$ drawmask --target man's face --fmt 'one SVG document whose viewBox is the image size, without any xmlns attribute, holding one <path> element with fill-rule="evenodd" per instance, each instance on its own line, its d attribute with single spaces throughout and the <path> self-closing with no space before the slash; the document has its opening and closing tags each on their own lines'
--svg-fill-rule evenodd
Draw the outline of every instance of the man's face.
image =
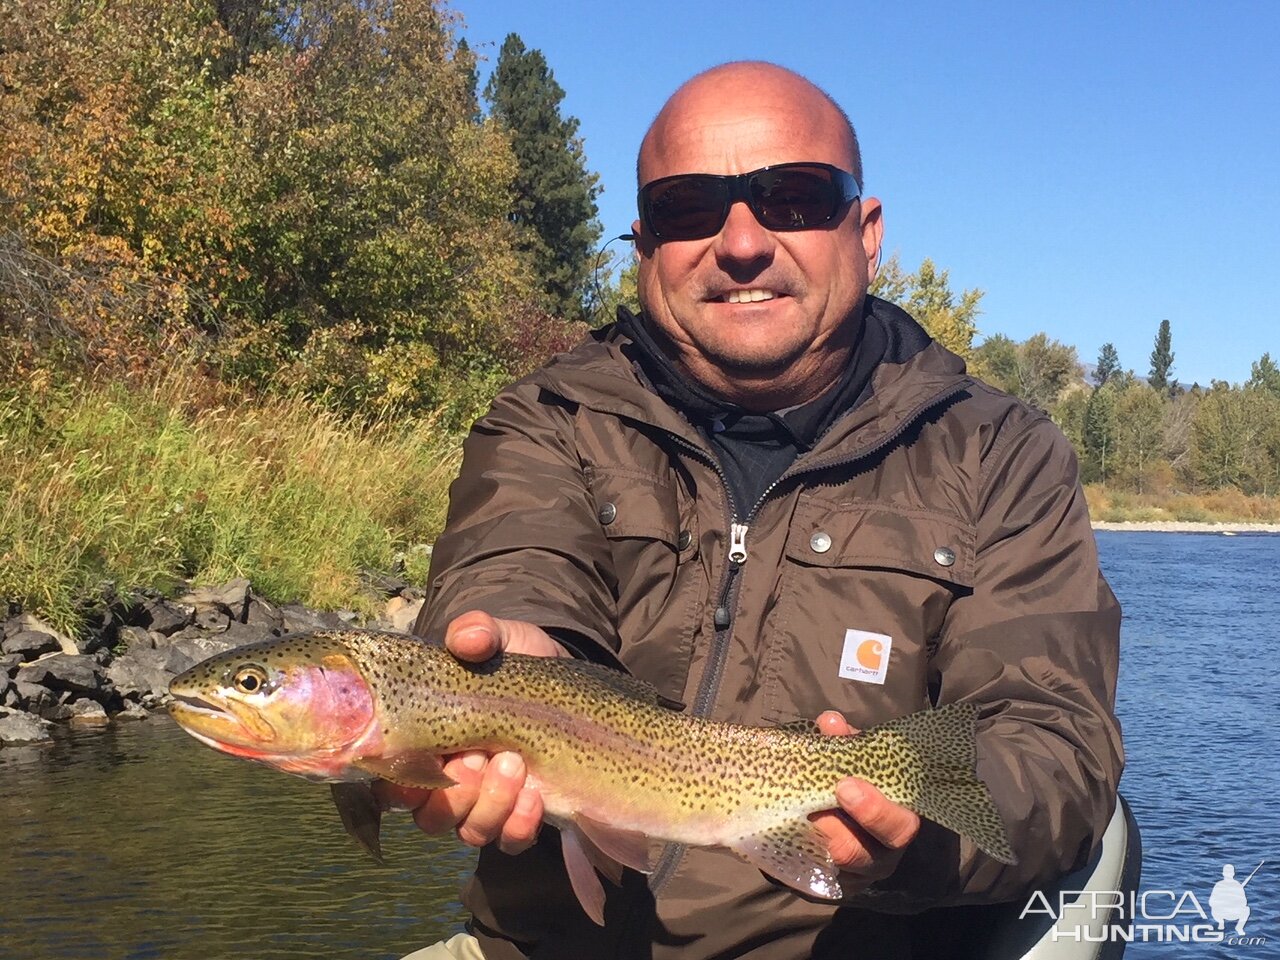
<svg viewBox="0 0 1280 960">
<path fill-rule="evenodd" d="M 832 384 L 845 364 L 857 329 L 857 314 L 877 259 L 881 232 L 878 201 L 869 199 L 851 204 L 828 224 L 808 230 L 775 232 L 762 226 L 745 203 L 735 203 L 718 235 L 698 240 L 657 242 L 637 223 L 632 229 L 640 235 L 639 294 L 646 313 L 673 345 L 679 362 L 698 380 L 718 393 L 754 409 L 770 409 L 808 401 Z M 708 82 L 675 99 L 641 152 L 641 182 L 682 173 L 737 174 L 780 163 L 812 161 L 850 170 L 850 146 L 838 113 L 816 95 L 806 97 L 790 81 L 772 86 L 767 81 L 748 88 Z"/>
</svg>

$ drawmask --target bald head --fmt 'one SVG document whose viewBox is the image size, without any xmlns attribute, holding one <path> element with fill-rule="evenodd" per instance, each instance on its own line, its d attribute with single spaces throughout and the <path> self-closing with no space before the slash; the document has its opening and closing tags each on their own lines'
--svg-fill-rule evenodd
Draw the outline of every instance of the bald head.
<svg viewBox="0 0 1280 960">
<path fill-rule="evenodd" d="M 771 63 L 756 61 L 741 61 L 718 65 L 688 80 L 667 100 L 642 140 L 637 163 L 638 186 L 671 171 L 661 170 L 663 157 L 677 152 L 690 137 L 703 135 L 708 127 L 728 129 L 745 115 L 765 109 L 794 117 L 794 156 L 776 162 L 813 160 L 806 152 L 815 130 L 823 130 L 826 139 L 836 137 L 840 144 L 840 166 L 849 170 L 862 185 L 862 166 L 856 133 L 846 113 L 825 91 L 797 73 Z"/>
</svg>

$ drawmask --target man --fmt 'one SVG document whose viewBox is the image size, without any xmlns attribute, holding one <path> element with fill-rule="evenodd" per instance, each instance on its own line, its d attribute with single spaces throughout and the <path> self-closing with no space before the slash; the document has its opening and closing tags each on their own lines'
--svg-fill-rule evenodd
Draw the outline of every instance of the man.
<svg viewBox="0 0 1280 960">
<path fill-rule="evenodd" d="M 484 957 L 908 957 L 919 945 L 913 913 L 942 905 L 1007 901 L 1083 862 L 1110 817 L 1123 759 L 1113 707 L 1119 611 L 1100 573 L 1071 447 L 1044 415 L 973 380 L 902 311 L 865 294 L 881 252 L 881 204 L 860 196 L 861 166 L 855 134 L 839 107 L 805 79 L 768 63 L 730 63 L 693 78 L 663 107 L 640 147 L 639 287 L 643 316 L 621 321 L 501 395 L 470 435 L 447 526 L 434 553 L 430 598 L 416 629 L 470 661 L 504 650 L 586 658 L 628 670 L 700 716 L 759 725 L 817 716 L 833 735 L 956 699 L 980 703 L 978 767 L 1006 821 L 1020 863 L 1007 867 L 853 779 L 838 784 L 819 824 L 844 875 L 845 903 L 811 903 L 725 851 L 667 847 L 649 878 L 629 872 L 609 893 L 603 929 L 585 917 L 568 888 L 553 830 L 534 843 L 543 810 L 517 755 L 455 757 L 446 768 L 460 785 L 431 792 L 397 791 L 426 831 L 450 830 L 484 850 L 464 897 Z"/>
</svg>

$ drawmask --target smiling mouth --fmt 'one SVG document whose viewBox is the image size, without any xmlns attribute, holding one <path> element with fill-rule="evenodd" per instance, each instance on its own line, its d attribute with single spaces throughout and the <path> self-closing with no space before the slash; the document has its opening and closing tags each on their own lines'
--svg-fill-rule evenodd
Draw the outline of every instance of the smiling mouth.
<svg viewBox="0 0 1280 960">
<path fill-rule="evenodd" d="M 753 289 L 731 290 L 722 295 L 719 299 L 723 302 L 734 304 L 761 302 L 775 299 L 779 295 L 771 290 L 760 288 Z"/>
</svg>

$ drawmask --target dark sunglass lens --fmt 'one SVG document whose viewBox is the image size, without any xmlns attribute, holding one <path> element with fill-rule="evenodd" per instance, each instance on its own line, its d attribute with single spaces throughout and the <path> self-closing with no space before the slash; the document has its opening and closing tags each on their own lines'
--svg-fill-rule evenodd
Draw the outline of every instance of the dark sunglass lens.
<svg viewBox="0 0 1280 960">
<path fill-rule="evenodd" d="M 751 186 L 753 202 L 762 223 L 772 230 L 798 230 L 822 224 L 830 220 L 837 211 L 837 190 L 829 173 L 821 168 L 794 168 L 764 171 L 754 177 Z"/>
<path fill-rule="evenodd" d="M 695 239 L 713 235 L 718 232 L 724 221 L 727 195 L 726 185 L 717 179 L 691 176 L 659 185 L 648 192 L 647 210 L 652 231 L 661 239 Z"/>
</svg>

